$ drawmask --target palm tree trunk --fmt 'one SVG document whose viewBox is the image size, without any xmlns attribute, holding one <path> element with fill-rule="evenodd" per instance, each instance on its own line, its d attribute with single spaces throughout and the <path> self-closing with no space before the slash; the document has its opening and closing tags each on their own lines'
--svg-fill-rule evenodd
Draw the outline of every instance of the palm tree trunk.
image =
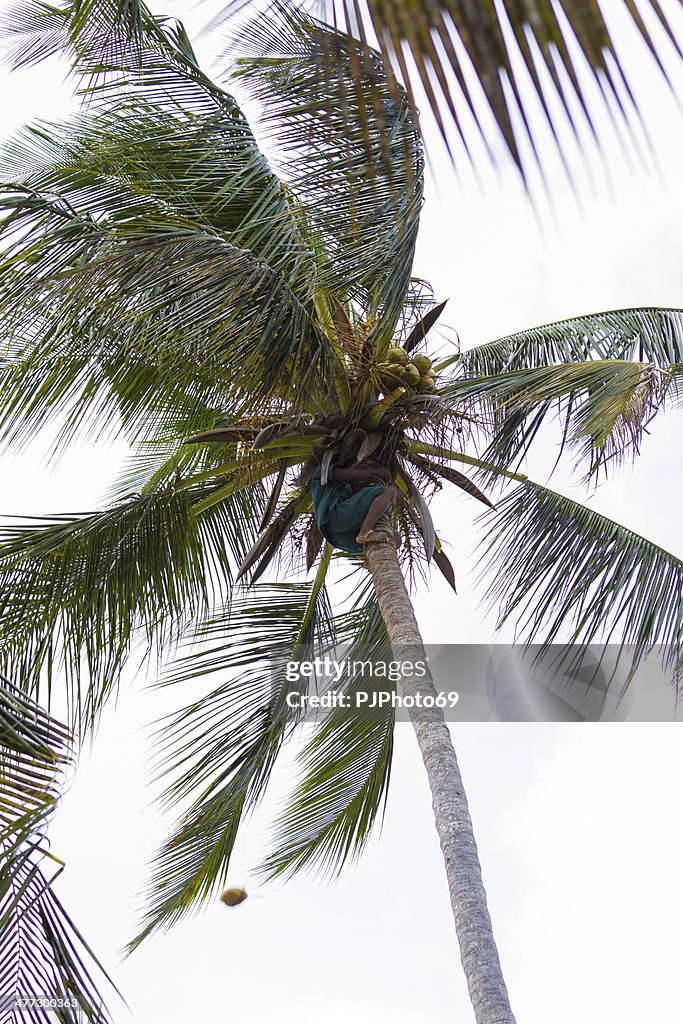
<svg viewBox="0 0 683 1024">
<path fill-rule="evenodd" d="M 409 708 L 432 793 L 434 814 L 444 860 L 461 956 L 477 1024 L 515 1024 L 494 938 L 468 805 L 452 740 L 441 710 L 435 707 L 431 709 Z M 386 625 L 392 649 L 401 660 L 426 660 L 425 650 L 394 544 L 376 542 L 367 545 L 366 556 L 382 615 Z M 402 687 L 404 696 L 437 695 L 430 675 L 421 677 L 403 676 Z"/>
</svg>

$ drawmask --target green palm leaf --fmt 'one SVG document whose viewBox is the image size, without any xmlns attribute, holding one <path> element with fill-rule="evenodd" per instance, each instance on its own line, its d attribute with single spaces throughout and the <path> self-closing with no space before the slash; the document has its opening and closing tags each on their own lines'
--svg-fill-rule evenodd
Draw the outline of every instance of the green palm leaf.
<svg viewBox="0 0 683 1024">
<path fill-rule="evenodd" d="M 3 197 L 5 255 L 2 265 L 0 300 L 3 334 L 12 338 L 5 387 L 5 426 L 11 438 L 26 437 L 28 419 L 69 416 L 66 425 L 117 429 L 120 418 L 132 437 L 144 435 L 147 422 L 183 418 L 188 432 L 213 426 L 229 392 L 235 409 L 238 386 L 268 390 L 278 378 L 325 370 L 325 344 L 316 326 L 311 287 L 312 257 L 287 191 L 270 170 L 234 100 L 199 72 L 190 52 L 181 54 L 181 27 L 165 29 L 156 23 L 146 27 L 141 60 L 121 67 L 121 50 L 103 42 L 96 69 L 106 80 L 97 86 L 95 107 L 71 124 L 30 128 L 6 147 L 1 175 L 12 180 Z M 89 73 L 81 53 L 78 71 Z"/>
<path fill-rule="evenodd" d="M 11 875 L 0 851 L 0 1000 L 11 1016 L 2 1018 L 11 1022 L 27 1021 L 40 1024 L 45 1020 L 45 1011 L 37 1006 L 12 1012 L 11 1008 L 15 994 L 27 997 L 46 995 L 67 1001 L 67 1006 L 53 1010 L 54 1018 L 62 1024 L 79 1024 L 83 1011 L 94 1024 L 106 1024 L 111 1020 L 93 979 L 93 955 L 80 933 L 51 888 L 52 879 L 47 878 L 40 866 L 40 857 L 15 859 L 11 866 Z M 102 971 L 98 963 L 94 961 L 96 969 Z"/>
<path fill-rule="evenodd" d="M 74 68 L 100 109 L 133 94 L 163 109 L 165 117 L 194 112 L 199 139 L 204 131 L 208 140 L 201 150 L 192 130 L 169 135 L 167 146 L 150 155 L 148 146 L 138 147 L 142 159 L 156 161 L 150 171 L 169 183 L 170 202 L 195 199 L 199 185 L 212 208 L 211 225 L 218 227 L 213 206 L 244 195 L 245 201 L 268 180 L 272 193 L 250 207 L 258 217 L 253 240 L 233 242 L 260 255 L 260 248 L 280 245 L 279 255 L 295 261 L 300 275 L 315 253 L 317 281 L 346 298 L 355 298 L 374 313 L 384 309 L 388 332 L 401 311 L 415 245 L 422 196 L 423 162 L 416 116 L 389 68 L 384 67 L 376 52 L 280 0 L 268 11 L 268 22 L 253 25 L 240 41 L 254 56 L 239 59 L 239 75 L 269 107 L 267 123 L 283 152 L 282 172 L 296 200 L 297 210 L 275 209 L 284 205 L 282 186 L 269 171 L 235 102 L 202 73 L 181 24 L 154 19 L 142 4 L 129 19 L 114 17 L 110 4 L 97 16 L 79 15 L 69 3 L 63 7 L 64 39 Z M 22 28 L 37 21 L 28 10 L 10 19 L 5 32 L 21 37 Z M 227 149 L 240 157 L 239 173 L 221 167 L 220 153 Z M 341 65 L 330 80 L 329 63 L 332 54 Z M 355 74 L 361 75 L 358 94 L 348 93 Z M 39 59 L 42 47 L 34 42 L 32 56 Z M 46 48 L 52 50 L 53 15 Z M 277 270 L 278 262 L 265 252 L 264 257 Z M 201 155 L 206 176 L 197 171 Z M 299 237 L 292 237 L 292 218 Z"/>
<path fill-rule="evenodd" d="M 493 376 L 500 373 L 592 358 L 605 359 L 634 359 L 651 362 L 663 368 L 683 361 L 683 310 L 651 307 L 619 310 L 572 318 L 516 333 L 461 353 L 456 363 L 466 377 Z"/>
<path fill-rule="evenodd" d="M 175 91 L 181 102 L 192 80 L 215 92 L 220 93 L 198 66 L 192 47 L 182 24 L 173 19 L 153 16 L 146 5 L 135 0 L 69 0 L 53 5 L 37 0 L 22 0 L 3 12 L 0 24 L 5 52 L 13 67 L 28 67 L 60 52 L 65 55 L 74 73 L 82 77 L 82 92 L 90 98 L 100 95 L 103 88 L 142 79 L 151 66 L 156 66 L 160 55 L 166 59 L 163 80 L 157 78 L 156 84 L 165 86 L 167 94 Z"/>
<path fill-rule="evenodd" d="M 501 6 L 472 4 L 462 0 L 443 0 L 431 5 L 418 0 L 368 0 L 368 13 L 378 39 L 386 41 L 385 60 L 394 54 L 408 80 L 419 81 L 442 127 L 450 118 L 464 135 L 462 114 L 467 106 L 477 120 L 477 106 L 466 83 L 468 60 L 471 64 L 514 161 L 523 169 L 519 143 L 529 139 L 535 152 L 535 135 L 528 118 L 529 104 L 524 95 L 529 79 L 558 145 L 563 148 L 556 133 L 565 118 L 573 126 L 576 101 L 595 134 L 593 115 L 598 109 L 581 80 L 582 69 L 570 48 L 575 40 L 598 85 L 600 98 L 628 121 L 623 95 L 631 96 L 632 81 L 627 67 L 622 63 L 600 7 L 564 0 L 560 9 L 538 0 L 523 5 L 507 0 Z M 629 3 L 622 5 L 662 71 L 662 44 L 653 40 L 637 7 Z M 665 30 L 680 57 L 681 52 L 670 25 L 657 0 L 645 5 Z M 349 0 L 343 0 L 347 18 L 353 21 L 355 9 Z M 406 46 L 415 64 L 411 72 L 401 50 Z M 526 74 L 519 73 L 523 63 Z"/>
<path fill-rule="evenodd" d="M 468 151 L 470 119 L 487 142 L 491 141 L 480 117 L 480 107 L 467 82 L 470 63 L 510 154 L 523 172 L 521 149 L 527 142 L 538 161 L 535 130 L 531 127 L 531 105 L 526 95 L 529 84 L 562 155 L 566 151 L 558 129 L 568 122 L 576 133 L 579 120 L 584 120 L 597 137 L 595 116 L 603 103 L 626 124 L 633 123 L 632 75 L 619 53 L 600 7 L 566 0 L 557 9 L 539 0 L 522 5 L 506 0 L 500 7 L 472 5 L 460 0 L 426 4 L 421 0 L 372 0 L 360 5 L 344 0 L 340 20 L 353 28 L 363 42 L 373 36 L 379 41 L 385 77 L 393 77 L 392 65 L 397 65 L 411 94 L 419 83 L 446 139 L 453 124 Z M 99 80 L 103 72 L 104 56 L 124 69 L 142 61 L 141 50 L 163 29 L 139 0 L 67 3 L 57 7 L 24 0 L 1 25 L 16 65 L 29 64 L 66 48 L 71 60 Z M 646 1 L 643 12 L 629 1 L 620 6 L 666 79 L 663 54 L 670 45 L 679 58 L 682 52 L 666 14 L 657 0 Z M 366 103 L 368 61 L 359 56 L 351 63 L 351 82 L 344 88 L 342 107 L 354 114 L 356 105 Z M 166 49 L 191 68 L 197 64 L 183 30 L 167 22 L 163 27 Z M 340 76 L 349 70 L 346 56 L 331 46 L 326 55 L 327 87 L 337 89 Z M 214 23 L 244 7 L 242 0 L 232 0 Z M 584 61 L 599 88 L 588 88 L 582 80 Z M 260 29 L 267 36 L 272 12 L 262 12 Z M 658 28 L 652 35 L 647 23 L 654 22 Z"/>
<path fill-rule="evenodd" d="M 206 426 L 206 408 L 214 408 L 214 423 L 231 395 L 234 411 L 252 409 L 253 387 L 263 395 L 283 373 L 314 371 L 324 353 L 320 335 L 306 310 L 297 302 L 279 277 L 245 253 L 214 237 L 181 231 L 132 233 L 115 241 L 113 249 L 71 270 L 42 280 L 28 263 L 20 275 L 6 277 L 6 293 L 0 297 L 5 313 L 3 328 L 14 336 L 14 347 L 3 370 L 2 424 L 8 440 L 25 440 L 37 426 L 67 416 L 66 439 L 77 428 L 99 433 L 104 429 L 115 431 L 121 419 L 130 437 L 145 436 L 151 420 L 162 427 L 184 419 L 187 432 Z M 22 300 L 22 314 L 8 304 L 12 286 Z M 42 313 L 29 319 L 25 311 L 36 307 L 39 302 Z"/>
<path fill-rule="evenodd" d="M 179 111 L 175 98 L 155 103 L 114 94 L 107 107 L 66 126 L 29 129 L 6 149 L 3 175 L 14 180 L 2 200 L 7 251 L 2 260 L 2 332 L 12 339 L 5 387 L 10 429 L 21 431 L 26 418 L 71 412 L 73 420 L 114 426 L 119 415 L 134 433 L 151 417 L 183 415 L 189 430 L 213 424 L 191 417 L 201 405 L 220 406 L 236 383 L 269 386 L 285 373 L 310 372 L 324 355 L 323 341 L 315 326 L 308 282 L 310 258 L 292 219 L 284 189 L 267 167 L 239 110 L 225 93 L 218 100 L 196 87 L 211 109 Z"/>
<path fill-rule="evenodd" d="M 301 204 L 307 232 L 317 240 L 318 280 L 337 296 L 359 304 L 366 319 L 381 313 L 378 339 L 387 344 L 402 309 L 409 281 L 422 201 L 423 161 L 416 117 L 405 96 L 393 79 L 388 79 L 376 54 L 350 37 L 327 28 L 283 0 L 269 6 L 267 25 L 260 19 L 241 34 L 235 79 L 247 87 L 264 108 L 263 122 L 270 139 L 278 146 L 280 172 Z M 357 97 L 349 90 L 355 73 L 361 78 Z M 335 76 L 329 77 L 330 62 L 335 62 Z M 241 56 L 251 48 L 254 56 Z"/>
<path fill-rule="evenodd" d="M 110 1020 L 93 975 L 107 977 L 51 888 L 58 871 L 47 877 L 48 863 L 62 864 L 48 852 L 44 830 L 58 800 L 62 772 L 72 761 L 72 739 L 68 730 L 4 678 L 0 677 L 0 1003 L 3 1021 L 45 1021 L 46 1011 L 38 1006 L 12 1009 L 16 997 L 60 997 L 69 1004 L 54 1011 L 55 1018 L 64 1024 L 76 1024 L 79 1008 L 96 1024 L 105 1024 Z"/>
<path fill-rule="evenodd" d="M 3 11 L 0 17 L 0 31 L 3 42 L 3 55 L 13 68 L 20 68 L 32 65 L 62 52 L 66 44 L 65 15 L 63 10 L 56 6 L 34 0 L 25 0 Z"/>
<path fill-rule="evenodd" d="M 230 583 L 232 566 L 244 556 L 244 544 L 257 524 L 264 497 L 259 487 L 254 486 L 196 518 L 190 507 L 207 490 L 169 491 L 131 497 L 108 511 L 83 516 L 54 518 L 3 527 L 0 537 L 0 660 L 4 670 L 22 678 L 27 689 L 50 684 L 61 666 L 65 669 L 72 717 L 83 729 L 92 724 L 119 677 L 120 671 L 137 643 L 148 653 L 174 643 L 184 627 L 208 609 L 212 598 Z"/>
<path fill-rule="evenodd" d="M 0 778 L 0 843 L 21 843 L 42 825 L 54 807 L 60 796 L 54 780 L 64 765 L 69 763 L 72 756 L 70 735 L 67 729 L 47 714 L 41 707 L 30 700 L 2 676 L 0 680 L 0 752 L 2 756 L 2 774 Z"/>
<path fill-rule="evenodd" d="M 523 5 L 507 0 L 498 6 L 469 3 L 465 0 L 444 0 L 429 4 L 421 0 L 343 0 L 330 19 L 350 27 L 363 40 L 377 38 L 387 75 L 397 66 L 412 98 L 419 87 L 448 145 L 454 127 L 467 154 L 474 135 L 480 135 L 488 147 L 494 140 L 485 124 L 480 99 L 471 87 L 471 68 L 508 150 L 524 176 L 526 172 L 523 150 L 529 147 L 533 160 L 542 165 L 533 118 L 538 102 L 562 158 L 568 151 L 561 130 L 569 125 L 580 144 L 580 126 L 585 123 L 599 142 L 597 118 L 604 103 L 611 115 L 630 127 L 638 121 L 637 105 L 631 87 L 635 84 L 628 65 L 623 62 L 600 7 L 566 0 L 557 8 L 540 0 L 531 0 Z M 669 81 L 663 57 L 671 46 L 678 58 L 682 53 L 670 22 L 657 0 L 645 3 L 646 15 L 629 0 L 619 7 L 643 41 L 664 78 Z M 359 59 L 353 66 L 355 91 L 347 87 L 343 103 L 351 109 L 364 93 L 364 63 Z M 343 64 L 334 48 L 327 55 L 328 82 L 334 83 Z M 245 6 L 244 0 L 232 0 L 214 25 Z M 597 90 L 583 78 L 590 68 Z M 651 35 L 647 21 L 655 21 L 658 30 Z"/>
<path fill-rule="evenodd" d="M 281 746 L 297 723 L 286 704 L 286 695 L 296 684 L 288 682 L 282 666 L 303 646 L 330 644 L 330 614 L 322 570 L 313 584 L 269 584 L 234 594 L 230 605 L 199 625 L 194 639 L 202 641 L 203 649 L 180 658 L 166 681 L 177 684 L 215 673 L 230 676 L 213 691 L 180 712 L 162 731 L 158 747 L 163 776 L 171 776 L 162 802 L 175 808 L 190 800 L 175 831 L 156 856 L 152 869 L 148 903 L 142 928 L 128 949 L 134 949 L 151 931 L 167 927 L 219 891 L 226 879 L 231 853 L 242 817 L 260 799 Z"/>
<path fill-rule="evenodd" d="M 628 645 L 634 669 L 645 654 L 659 644 L 663 662 L 677 680 L 683 670 L 683 562 L 660 547 L 602 515 L 529 480 L 501 500 L 494 512 L 484 514 L 489 526 L 484 542 L 489 599 L 500 606 L 500 624 L 515 616 L 524 642 L 607 642 L 613 639 L 621 645 Z"/>
<path fill-rule="evenodd" d="M 298 758 L 303 776 L 284 811 L 276 823 L 274 848 L 260 869 L 267 876 L 290 875 L 316 864 L 329 873 L 339 873 L 349 858 L 358 856 L 369 838 L 387 792 L 393 749 L 394 712 L 392 707 L 366 712 L 355 710 L 355 693 L 372 689 L 374 675 L 359 671 L 356 675 L 345 677 L 343 686 L 334 687 L 351 699 L 351 709 L 334 708 L 320 725 Z M 338 654 L 348 662 L 386 662 L 392 659 L 386 632 L 375 598 L 371 597 L 360 608 L 335 621 L 337 638 L 351 635 L 351 642 Z M 387 690 L 387 680 L 382 678 L 382 689 Z"/>
<path fill-rule="evenodd" d="M 619 463 L 629 454 L 635 457 L 648 425 L 664 402 L 673 380 L 671 372 L 661 370 L 653 364 L 615 359 L 585 361 L 497 373 L 491 377 L 466 378 L 455 382 L 445 389 L 453 400 L 471 402 L 473 411 L 486 409 L 494 435 L 485 454 L 487 459 L 504 465 L 521 462 L 550 412 L 554 411 L 561 427 L 564 440 L 577 454 L 579 460 L 587 462 L 589 477 L 612 462 Z"/>
</svg>

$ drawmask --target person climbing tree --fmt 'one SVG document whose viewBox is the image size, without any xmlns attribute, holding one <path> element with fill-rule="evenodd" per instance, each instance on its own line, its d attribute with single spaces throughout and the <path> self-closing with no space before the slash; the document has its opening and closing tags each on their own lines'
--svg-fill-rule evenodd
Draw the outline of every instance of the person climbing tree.
<svg viewBox="0 0 683 1024">
<path fill-rule="evenodd" d="M 312 495 L 315 517 L 320 532 L 333 546 L 354 554 L 363 553 L 365 543 L 389 539 L 375 528 L 379 520 L 388 510 L 396 498 L 397 493 L 390 470 L 377 464 L 347 467 L 332 463 L 328 469 L 325 483 L 322 479 L 322 468 L 317 466 L 312 481 Z M 398 535 L 394 535 L 398 546 L 399 540 Z"/>
</svg>

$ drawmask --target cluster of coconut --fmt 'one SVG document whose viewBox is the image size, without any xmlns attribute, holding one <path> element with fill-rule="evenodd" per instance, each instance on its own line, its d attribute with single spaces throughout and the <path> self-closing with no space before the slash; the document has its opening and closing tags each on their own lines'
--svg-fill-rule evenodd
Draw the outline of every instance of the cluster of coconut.
<svg viewBox="0 0 683 1024">
<path fill-rule="evenodd" d="M 436 373 L 432 368 L 432 361 L 427 355 L 421 354 L 416 355 L 411 358 L 404 348 L 395 346 L 389 348 L 387 352 L 387 359 L 378 365 L 378 374 L 381 386 L 385 393 L 389 393 L 399 386 L 403 386 L 416 393 L 431 393 L 436 391 Z"/>
</svg>

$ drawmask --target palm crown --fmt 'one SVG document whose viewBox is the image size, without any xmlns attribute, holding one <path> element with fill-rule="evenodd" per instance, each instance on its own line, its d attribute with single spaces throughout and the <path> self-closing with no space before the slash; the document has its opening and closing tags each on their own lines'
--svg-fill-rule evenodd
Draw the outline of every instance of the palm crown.
<svg viewBox="0 0 683 1024">
<path fill-rule="evenodd" d="M 94 722 L 137 641 L 162 653 L 189 631 L 205 643 L 176 662 L 170 680 L 220 673 L 218 684 L 164 727 L 164 765 L 172 773 L 165 799 L 183 808 L 180 823 L 155 862 L 147 917 L 139 938 L 176 920 L 223 885 L 240 819 L 262 794 L 280 748 L 296 723 L 277 716 L 269 660 L 307 645 L 360 644 L 380 657 L 390 639 L 361 560 L 345 561 L 355 576 L 345 606 L 333 612 L 327 584 L 332 555 L 312 516 L 311 477 L 316 466 L 376 460 L 391 470 L 400 492 L 394 515 L 412 568 L 434 561 L 454 587 L 456 577 L 429 515 L 428 497 L 445 480 L 490 507 L 486 546 L 498 569 L 494 590 L 504 617 L 522 611 L 529 639 L 554 639 L 568 622 L 572 637 L 589 640 L 615 627 L 639 656 L 657 641 L 680 644 L 682 563 L 656 545 L 524 476 L 518 464 L 550 413 L 558 412 L 566 442 L 594 475 L 637 447 L 646 424 L 665 399 L 677 397 L 683 314 L 674 310 L 625 310 L 553 324 L 464 352 L 429 355 L 430 332 L 443 308 L 411 273 L 422 198 L 423 162 L 416 113 L 371 50 L 280 4 L 277 20 L 248 36 L 253 53 L 238 62 L 237 79 L 259 101 L 278 176 L 271 169 L 235 101 L 201 72 L 181 27 L 153 22 L 138 63 L 127 66 L 119 46 L 92 38 L 72 55 L 79 73 L 96 80 L 83 113 L 69 125 L 29 127 L 4 150 L 4 239 L 0 300 L 5 347 L 0 420 L 6 441 L 18 443 L 52 427 L 59 448 L 78 431 L 123 431 L 135 449 L 107 510 L 4 527 L 0 552 L 2 669 L 36 693 L 63 667 L 73 724 L 85 730 Z M 276 828 L 276 841 L 263 869 L 270 875 L 319 863 L 335 870 L 361 849 L 381 808 L 391 764 L 393 715 L 369 724 L 332 713 L 303 747 L 301 781 Z M 313 575 L 290 582 L 257 582 L 277 558 Z M 362 65 L 367 100 L 354 111 L 348 85 Z M 511 481 L 517 485 L 494 505 L 484 493 Z M 331 80 L 325 62 L 333 50 L 344 72 Z"/>
</svg>

